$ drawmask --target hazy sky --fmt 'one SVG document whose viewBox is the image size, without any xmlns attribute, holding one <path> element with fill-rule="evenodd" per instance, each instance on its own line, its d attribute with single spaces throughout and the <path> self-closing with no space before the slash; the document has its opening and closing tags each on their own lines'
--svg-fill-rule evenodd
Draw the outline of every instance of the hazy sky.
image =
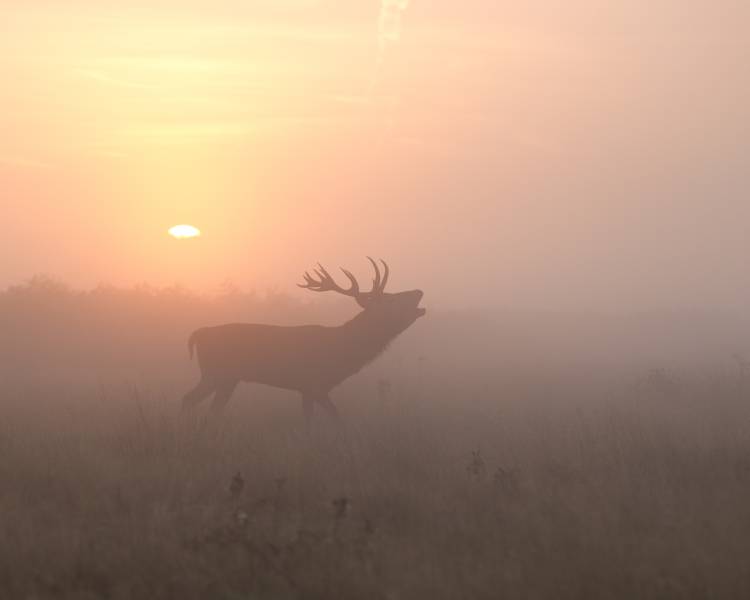
<svg viewBox="0 0 750 600">
<path fill-rule="evenodd" d="M 157 0 L 122 2 L 111 0 L 5 0 L 0 8 L 0 219 L 3 225 L 0 286 L 46 272 L 78 285 L 181 282 L 195 288 L 211 288 L 229 278 L 244 287 L 293 289 L 301 271 L 319 260 L 367 274 L 364 254 L 382 256 L 392 263 L 395 287 L 423 287 L 427 305 L 623 309 L 678 307 L 750 307 L 750 5 L 745 0 L 477 1 L 413 0 L 384 20 L 379 0 Z M 204 230 L 201 240 L 175 242 L 165 231 L 177 223 L 190 223 Z"/>
</svg>

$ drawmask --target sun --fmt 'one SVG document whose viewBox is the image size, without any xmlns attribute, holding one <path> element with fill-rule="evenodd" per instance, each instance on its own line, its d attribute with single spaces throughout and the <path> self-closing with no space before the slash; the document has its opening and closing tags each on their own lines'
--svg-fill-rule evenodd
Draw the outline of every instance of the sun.
<svg viewBox="0 0 750 600">
<path fill-rule="evenodd" d="M 201 236 L 201 231 L 197 228 L 191 225 L 181 224 L 173 227 L 168 230 L 169 235 L 170 235 L 176 239 L 183 239 L 196 238 Z"/>
</svg>

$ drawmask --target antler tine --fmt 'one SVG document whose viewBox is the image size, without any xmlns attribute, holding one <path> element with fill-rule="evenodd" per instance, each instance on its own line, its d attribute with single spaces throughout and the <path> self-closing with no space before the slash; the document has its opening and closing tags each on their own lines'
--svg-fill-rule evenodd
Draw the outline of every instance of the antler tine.
<svg viewBox="0 0 750 600">
<path fill-rule="evenodd" d="M 354 275 L 349 271 L 347 269 L 341 268 L 341 270 L 350 281 L 352 284 L 351 292 L 353 296 L 359 295 L 360 291 L 358 282 Z"/>
<path fill-rule="evenodd" d="M 303 276 L 306 282 L 305 284 L 297 284 L 299 288 L 311 289 L 313 285 L 314 287 L 315 282 L 311 275 L 306 271 Z"/>
<path fill-rule="evenodd" d="M 368 256 L 367 258 L 371 263 L 375 271 L 375 277 L 373 281 L 373 288 L 371 293 L 380 293 L 381 279 L 381 274 L 378 266 L 376 262 L 372 257 Z"/>
<path fill-rule="evenodd" d="M 322 264 L 318 263 L 318 269 L 315 270 L 321 278 L 323 280 L 331 282 L 334 286 L 338 287 L 330 273 L 325 269 Z"/>
<path fill-rule="evenodd" d="M 388 282 L 390 271 L 388 264 L 382 259 L 379 259 L 383 265 L 384 269 L 382 281 L 380 287 L 380 291 L 381 293 L 385 291 L 386 286 Z"/>
</svg>

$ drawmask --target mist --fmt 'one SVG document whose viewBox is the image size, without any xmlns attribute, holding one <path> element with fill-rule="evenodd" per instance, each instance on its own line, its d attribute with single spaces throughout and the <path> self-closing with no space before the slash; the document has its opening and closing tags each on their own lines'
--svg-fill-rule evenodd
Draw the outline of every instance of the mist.
<svg viewBox="0 0 750 600">
<path fill-rule="evenodd" d="M 417 598 L 747 598 L 750 448 L 750 286 L 747 274 L 750 173 L 750 7 L 735 1 L 524 2 L 421 0 L 172 0 L 12 2 L 0 6 L 0 254 L 0 597 L 12 599 Z M 178 224 L 193 237 L 170 235 Z"/>
</svg>

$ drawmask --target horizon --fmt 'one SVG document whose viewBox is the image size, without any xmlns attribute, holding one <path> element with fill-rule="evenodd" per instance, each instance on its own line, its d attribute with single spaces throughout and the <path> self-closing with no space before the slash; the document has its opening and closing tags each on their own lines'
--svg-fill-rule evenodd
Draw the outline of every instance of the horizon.
<svg viewBox="0 0 750 600">
<path fill-rule="evenodd" d="M 351 304 L 350 300 L 336 296 L 314 295 L 299 287 L 297 283 L 286 286 L 275 285 L 265 286 L 227 279 L 215 285 L 204 287 L 192 287 L 176 281 L 170 283 L 156 284 L 146 281 L 138 281 L 127 284 L 119 284 L 107 281 L 100 281 L 88 286 L 77 286 L 51 274 L 40 273 L 0 287 L 0 294 L 36 288 L 76 295 L 107 291 L 127 293 L 140 291 L 160 294 L 179 292 L 196 299 L 217 299 L 235 294 L 261 299 L 271 299 L 275 297 L 284 297 L 304 306 L 311 306 L 327 309 L 332 314 L 341 313 L 345 315 L 359 309 Z M 503 318 L 512 315 L 541 316 L 571 318 L 617 319 L 642 318 L 731 318 L 750 325 L 750 314 L 733 308 L 689 306 L 674 306 L 630 307 L 562 308 L 505 304 L 501 306 L 496 305 L 430 306 L 430 313 L 442 316 L 459 315 Z"/>
</svg>

